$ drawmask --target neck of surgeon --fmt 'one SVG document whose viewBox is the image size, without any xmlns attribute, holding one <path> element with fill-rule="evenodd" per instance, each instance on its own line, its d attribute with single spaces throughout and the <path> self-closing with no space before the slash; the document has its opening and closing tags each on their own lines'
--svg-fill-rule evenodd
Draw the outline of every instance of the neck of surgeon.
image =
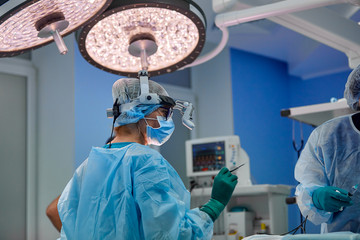
<svg viewBox="0 0 360 240">
<path fill-rule="evenodd" d="M 147 145 L 146 140 L 143 133 L 140 128 L 140 124 L 138 123 L 132 123 L 134 124 L 129 124 L 121 126 L 119 126 L 114 129 L 116 134 L 114 139 L 110 142 L 112 143 L 125 142 L 135 142 L 143 145 Z"/>
</svg>

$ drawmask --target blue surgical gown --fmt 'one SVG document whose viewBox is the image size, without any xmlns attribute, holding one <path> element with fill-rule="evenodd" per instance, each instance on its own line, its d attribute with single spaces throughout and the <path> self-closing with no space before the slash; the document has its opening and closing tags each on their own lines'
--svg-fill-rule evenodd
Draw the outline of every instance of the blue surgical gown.
<svg viewBox="0 0 360 240">
<path fill-rule="evenodd" d="M 135 143 L 114 143 L 111 149 L 93 147 L 89 156 L 76 171 L 73 177 L 69 182 L 61 195 L 58 205 L 58 209 L 62 224 L 61 239 L 93 239 L 105 240 L 126 239 L 211 239 L 213 230 L 213 223 L 210 217 L 198 208 L 190 209 L 190 195 L 176 171 L 158 152 L 146 146 Z"/>
<path fill-rule="evenodd" d="M 307 215 L 309 220 L 316 224 L 325 223 L 329 232 L 342 231 L 351 231 L 355 233 L 360 233 L 360 192 L 356 192 L 352 198 L 354 205 L 347 207 L 342 211 L 333 213 L 317 209 L 312 202 L 312 193 L 318 188 L 325 186 L 332 186 L 341 188 L 350 191 L 353 185 L 360 184 L 360 131 L 355 127 L 350 114 L 332 119 L 319 126 L 312 132 L 302 153 L 295 167 L 295 177 L 300 184 L 296 187 L 297 203 L 303 215 Z"/>
</svg>

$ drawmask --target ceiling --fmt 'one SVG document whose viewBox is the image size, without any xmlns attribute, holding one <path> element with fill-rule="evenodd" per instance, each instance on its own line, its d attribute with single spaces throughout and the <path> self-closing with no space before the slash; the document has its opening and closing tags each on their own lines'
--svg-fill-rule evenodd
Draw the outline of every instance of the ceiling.
<svg viewBox="0 0 360 240">
<path fill-rule="evenodd" d="M 227 46 L 282 61 L 288 63 L 288 70 L 289 74 L 304 79 L 308 79 L 335 73 L 343 71 L 350 70 L 348 58 L 344 52 L 335 49 L 286 27 L 267 19 L 260 19 L 255 21 L 243 23 L 235 26 L 229 27 L 229 40 Z M 325 11 L 330 14 L 334 14 L 331 19 L 338 19 L 333 16 L 349 19 L 355 22 L 352 27 L 358 28 L 357 23 L 360 19 L 359 7 L 351 4 L 339 4 L 315 9 L 307 10 L 308 16 L 321 17 L 320 10 Z M 216 14 L 213 10 L 211 0 L 194 0 L 204 10 L 207 20 L 207 43 L 213 43 L 218 44 L 221 39 L 222 33 L 216 26 L 214 22 Z M 340 35 L 348 35 L 352 38 L 360 41 L 354 33 L 354 29 L 349 27 L 340 25 L 337 29 L 337 21 L 331 23 L 333 29 L 337 32 L 341 30 Z M 249 2 L 261 5 L 264 3 L 279 2 L 279 0 L 237 0 L 245 9 L 254 6 L 249 6 Z M 357 52 L 357 40 L 354 46 Z M 302 15 L 305 11 L 298 13 Z M 360 54 L 356 53 L 359 57 Z"/>
<path fill-rule="evenodd" d="M 228 28 L 229 32 L 229 38 L 227 46 L 267 57 L 287 63 L 289 74 L 303 79 L 307 79 L 350 70 L 349 63 L 353 69 L 360 61 L 360 26 L 357 24 L 360 20 L 360 14 L 359 7 L 349 3 L 311 9 L 286 15 L 277 16 L 267 19 L 261 19 L 232 26 Z M 204 49 L 210 49 L 214 46 L 218 45 L 223 34 L 215 24 L 215 17 L 220 13 L 215 13 L 212 6 L 213 1 L 222 1 L 220 0 L 193 0 L 200 6 L 205 13 L 207 20 L 206 45 L 211 46 Z M 295 2 L 295 0 L 221 0 L 225 2 L 236 2 L 236 6 L 231 10 L 244 10 L 256 7 L 279 2 Z M 314 37 L 304 29 L 300 34 L 299 29 L 293 28 L 293 24 L 287 25 L 285 18 L 293 18 L 293 23 L 304 24 L 313 32 L 319 31 L 322 32 L 322 28 L 328 28 L 321 34 L 326 35 L 324 42 L 319 35 Z M 313 26 L 307 22 L 312 20 L 323 26 Z M 20 3 L 26 0 L 12 0 Z M 347 0 L 359 3 L 360 0 Z M 333 42 L 341 42 L 341 44 L 336 44 L 332 45 Z M 348 56 L 352 56 L 351 61 L 348 60 Z M 6 10 L 2 8 L 0 12 L 1 13 Z M 330 33 L 334 30 L 334 34 Z M 202 54 L 206 53 L 204 50 Z"/>
</svg>

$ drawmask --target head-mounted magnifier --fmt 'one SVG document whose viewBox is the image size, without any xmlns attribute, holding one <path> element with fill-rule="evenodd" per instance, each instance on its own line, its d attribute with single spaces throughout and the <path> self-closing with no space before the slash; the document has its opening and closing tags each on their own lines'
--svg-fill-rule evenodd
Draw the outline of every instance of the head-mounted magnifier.
<svg viewBox="0 0 360 240">
<path fill-rule="evenodd" d="M 184 126 L 191 130 L 195 127 L 194 123 L 192 121 L 192 114 L 194 109 L 192 103 L 187 101 L 179 100 L 175 100 L 169 96 L 159 95 L 155 93 L 149 93 L 148 71 L 144 70 L 139 71 L 140 86 L 141 92 L 140 96 L 129 103 L 123 104 L 119 104 L 116 100 L 112 108 L 107 109 L 107 117 L 112 118 L 115 116 L 116 119 L 121 113 L 121 112 L 129 110 L 136 106 L 140 104 L 160 104 L 171 109 L 175 109 L 179 110 L 182 115 L 182 122 Z"/>
</svg>

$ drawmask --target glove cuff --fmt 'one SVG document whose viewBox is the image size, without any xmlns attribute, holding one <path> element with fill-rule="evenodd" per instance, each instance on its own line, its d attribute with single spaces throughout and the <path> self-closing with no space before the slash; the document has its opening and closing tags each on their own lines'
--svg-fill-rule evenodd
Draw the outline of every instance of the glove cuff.
<svg viewBox="0 0 360 240">
<path fill-rule="evenodd" d="M 321 205 L 318 200 L 319 200 L 318 191 L 320 191 L 320 188 L 319 188 L 315 190 L 312 195 L 312 200 L 315 207 L 321 210 L 323 210 L 322 206 Z"/>
<path fill-rule="evenodd" d="M 216 200 L 211 198 L 207 203 L 200 208 L 200 210 L 206 213 L 210 216 L 213 221 L 214 222 L 218 217 L 224 209 L 225 207 L 222 203 Z"/>
</svg>

